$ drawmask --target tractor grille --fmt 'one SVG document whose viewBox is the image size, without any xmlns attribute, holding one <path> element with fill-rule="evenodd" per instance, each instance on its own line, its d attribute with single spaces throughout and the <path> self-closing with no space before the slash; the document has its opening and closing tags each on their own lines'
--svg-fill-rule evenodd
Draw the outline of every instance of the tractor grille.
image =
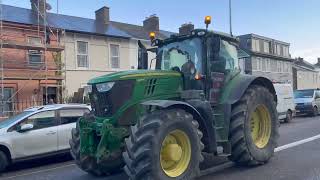
<svg viewBox="0 0 320 180">
<path fill-rule="evenodd" d="M 95 116 L 102 117 L 107 117 L 111 116 L 117 112 L 117 111 L 124 103 L 130 99 L 132 95 L 135 82 L 134 80 L 127 80 L 123 81 L 116 81 L 112 89 L 107 92 L 98 92 L 96 87 L 94 84 L 92 88 L 92 93 L 89 94 L 92 108 L 92 112 L 93 111 Z"/>
<path fill-rule="evenodd" d="M 154 93 L 157 81 L 157 79 L 149 79 L 146 86 L 145 85 L 145 89 L 144 92 L 145 96 L 150 96 L 154 94 L 152 93 Z"/>
</svg>

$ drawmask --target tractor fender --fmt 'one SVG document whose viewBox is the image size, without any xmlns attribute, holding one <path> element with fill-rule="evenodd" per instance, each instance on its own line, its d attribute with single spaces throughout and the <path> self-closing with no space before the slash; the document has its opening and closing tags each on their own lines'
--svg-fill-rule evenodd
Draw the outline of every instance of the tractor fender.
<svg viewBox="0 0 320 180">
<path fill-rule="evenodd" d="M 267 88 L 274 96 L 275 103 L 276 101 L 277 103 L 277 98 L 275 90 L 272 81 L 264 77 L 260 77 L 249 75 L 239 74 L 238 76 L 231 80 L 225 88 L 223 93 L 221 103 L 224 104 L 229 104 L 231 105 L 235 103 L 240 100 L 240 99 L 248 88 L 249 86 L 254 85 L 260 85 Z"/>
<path fill-rule="evenodd" d="M 150 100 L 142 103 L 141 104 L 145 106 L 151 106 L 160 107 L 161 109 L 165 109 L 180 108 L 193 115 L 193 118 L 198 121 L 199 125 L 199 129 L 202 131 L 203 135 L 202 141 L 204 141 L 205 147 L 204 151 L 210 153 L 216 152 L 216 140 L 214 123 L 213 114 L 210 104 L 208 101 L 195 100 L 191 100 L 186 102 L 182 101 L 168 100 Z"/>
</svg>

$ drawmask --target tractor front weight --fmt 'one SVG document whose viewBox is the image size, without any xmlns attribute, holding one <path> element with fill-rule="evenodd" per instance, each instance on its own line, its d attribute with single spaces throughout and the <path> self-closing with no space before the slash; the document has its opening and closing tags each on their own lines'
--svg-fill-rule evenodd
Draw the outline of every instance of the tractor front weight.
<svg viewBox="0 0 320 180">
<path fill-rule="evenodd" d="M 120 127 L 119 128 L 110 123 L 109 119 L 105 119 L 102 121 L 96 120 L 92 121 L 92 117 L 84 117 L 79 120 L 81 142 L 80 140 L 80 151 L 81 155 L 90 156 L 96 159 L 97 164 L 100 164 L 108 160 L 113 157 L 117 156 L 122 153 L 123 141 L 124 137 L 128 136 L 128 132 L 126 128 Z"/>
</svg>

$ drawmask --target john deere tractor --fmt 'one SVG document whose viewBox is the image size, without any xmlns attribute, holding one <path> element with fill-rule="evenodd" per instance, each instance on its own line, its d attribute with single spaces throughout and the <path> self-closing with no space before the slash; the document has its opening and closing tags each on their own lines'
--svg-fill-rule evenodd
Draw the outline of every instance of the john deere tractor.
<svg viewBox="0 0 320 180">
<path fill-rule="evenodd" d="M 271 81 L 263 77 L 257 77 L 241 74 L 238 61 L 239 43 L 238 39 L 227 34 L 210 31 L 206 29 L 197 29 L 186 35 L 178 35 L 162 40 L 154 38 L 155 33 L 151 33 L 153 47 L 148 49 L 139 41 L 139 70 L 117 72 L 92 79 L 88 83 L 92 112 L 79 119 L 76 129 L 72 129 L 71 152 L 78 166 L 85 171 L 93 175 L 100 176 L 115 173 L 123 169 L 131 180 L 168 180 L 173 179 L 188 180 L 193 179 L 199 175 L 199 164 L 204 161 L 203 154 L 209 154 L 213 156 L 228 156 L 230 160 L 239 165 L 249 166 L 260 165 L 268 162 L 273 155 L 278 140 L 278 117 L 276 109 L 277 98 Z M 155 70 L 148 70 L 148 52 L 156 53 Z M 207 17 L 205 22 L 209 24 L 211 18 Z"/>
</svg>

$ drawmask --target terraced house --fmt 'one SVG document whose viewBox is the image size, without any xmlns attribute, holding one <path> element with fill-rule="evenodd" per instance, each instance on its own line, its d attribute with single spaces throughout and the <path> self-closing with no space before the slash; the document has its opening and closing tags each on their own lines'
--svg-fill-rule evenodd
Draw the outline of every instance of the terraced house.
<svg viewBox="0 0 320 180">
<path fill-rule="evenodd" d="M 250 56 L 244 60 L 244 73 L 250 74 L 258 76 L 262 76 L 266 77 L 275 82 L 279 82 L 292 83 L 292 64 L 293 60 L 290 55 L 290 44 L 286 42 L 262 36 L 255 34 L 248 34 L 239 36 L 240 40 L 240 44 L 241 48 L 245 50 Z"/>
<path fill-rule="evenodd" d="M 45 44 L 49 38 L 51 41 L 50 46 L 59 43 L 59 49 L 50 49 L 62 55 L 58 59 L 62 62 L 54 68 L 59 71 L 59 91 L 48 78 L 47 84 L 50 84 L 46 90 L 41 89 L 44 80 L 37 80 L 34 88 L 29 84 L 25 86 L 30 86 L 29 94 L 23 95 L 20 92 L 19 97 L 21 98 L 25 96 L 28 100 L 35 92 L 41 96 L 40 102 L 43 98 L 43 91 L 49 93 L 49 99 L 54 98 L 54 102 L 64 102 L 68 97 L 77 95 L 83 93 L 83 87 L 85 87 L 88 80 L 94 77 L 123 70 L 137 69 L 138 45 L 138 40 L 141 40 L 145 45 L 150 45 L 149 32 L 154 31 L 160 39 L 168 37 L 173 33 L 166 31 L 160 30 L 159 18 L 154 14 L 142 21 L 142 25 L 136 25 L 112 21 L 110 18 L 110 7 L 103 7 L 95 11 L 95 18 L 92 19 L 65 15 L 49 12 L 50 6 L 45 0 L 31 0 L 30 9 L 16 7 L 5 5 L 1 6 L 5 15 L 3 20 L 12 28 L 13 24 L 19 24 L 19 30 L 24 35 L 20 38 L 27 42 L 35 42 Z M 37 51 L 38 54 L 25 55 L 21 58 L 28 64 L 19 64 L 25 68 L 31 68 L 30 64 L 34 61 L 44 63 L 43 55 Z M 26 26 L 30 26 L 36 34 L 38 27 L 41 31 L 41 38 L 36 39 L 34 38 L 30 39 L 26 32 Z M 49 54 L 49 47 L 47 43 L 47 60 L 53 63 L 53 56 Z M 8 96 L 16 93 L 19 88 L 10 89 Z M 23 52 L 36 53 L 25 48 Z M 4 51 L 9 54 L 9 49 Z M 49 68 L 52 73 L 54 69 Z M 56 97 L 59 96 L 59 101 Z"/>
<path fill-rule="evenodd" d="M 59 55 L 64 50 L 64 46 L 60 44 L 62 29 L 48 26 L 43 17 L 46 7 L 43 2 L 40 9 L 33 6 L 33 10 L 29 10 L 10 6 L 2 5 L 2 10 L 1 43 L 1 89 L 0 87 L 1 97 L 0 116 L 6 116 L 11 115 L 23 110 L 27 107 L 46 104 L 50 101 L 57 103 L 62 102 L 62 83 L 63 79 L 60 59 Z"/>
</svg>

